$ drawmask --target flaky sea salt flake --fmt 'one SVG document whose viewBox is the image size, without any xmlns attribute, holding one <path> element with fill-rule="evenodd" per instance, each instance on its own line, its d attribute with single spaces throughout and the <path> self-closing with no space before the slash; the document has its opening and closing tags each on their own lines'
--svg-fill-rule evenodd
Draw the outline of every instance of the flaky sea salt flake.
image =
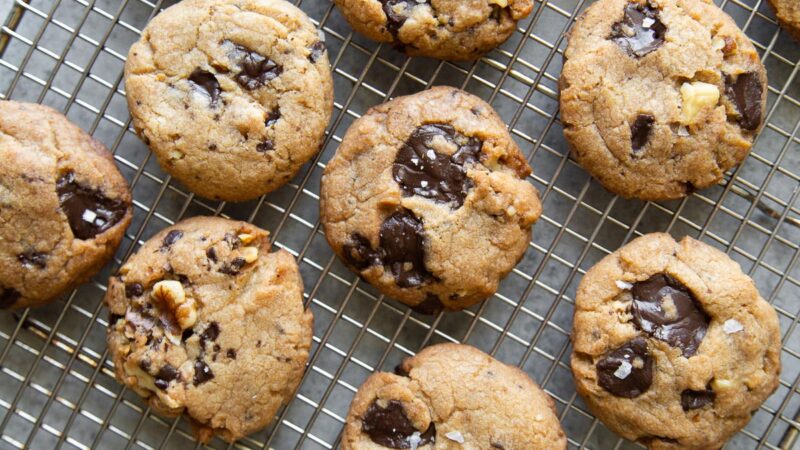
<svg viewBox="0 0 800 450">
<path fill-rule="evenodd" d="M 444 436 L 451 440 L 462 444 L 465 442 L 464 439 L 463 435 L 458 431 L 451 431 L 447 433 Z"/>
<path fill-rule="evenodd" d="M 614 376 L 619 379 L 626 379 L 630 375 L 632 368 L 632 364 L 626 361 L 621 361 L 620 365 L 614 373 Z"/>
<path fill-rule="evenodd" d="M 743 330 L 743 325 L 735 319 L 730 319 L 725 321 L 723 325 L 723 329 L 726 334 L 731 334 L 739 332 Z"/>
<path fill-rule="evenodd" d="M 633 285 L 630 283 L 621 280 L 617 280 L 615 283 L 618 288 L 624 290 L 628 290 L 632 289 Z"/>
</svg>

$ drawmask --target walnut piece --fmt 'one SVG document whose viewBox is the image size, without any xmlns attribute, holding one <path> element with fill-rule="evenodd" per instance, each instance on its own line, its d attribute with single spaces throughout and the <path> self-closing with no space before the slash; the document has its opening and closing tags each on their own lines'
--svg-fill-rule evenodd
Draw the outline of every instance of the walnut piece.
<svg viewBox="0 0 800 450">
<path fill-rule="evenodd" d="M 163 280 L 155 283 L 151 294 L 154 299 L 161 301 L 173 312 L 179 325 L 182 330 L 192 327 L 197 322 L 197 310 L 195 300 L 186 297 L 182 284 L 178 281 L 174 280 Z"/>
</svg>

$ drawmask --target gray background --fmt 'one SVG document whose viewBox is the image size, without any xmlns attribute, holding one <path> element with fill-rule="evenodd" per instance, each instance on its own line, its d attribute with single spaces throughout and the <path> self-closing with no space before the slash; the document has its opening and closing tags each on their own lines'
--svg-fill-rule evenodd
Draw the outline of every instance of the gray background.
<svg viewBox="0 0 800 450">
<path fill-rule="evenodd" d="M 331 60 L 335 67 L 336 109 L 324 150 L 290 184 L 263 199 L 241 204 L 226 204 L 195 198 L 164 174 L 130 129 L 121 74 L 125 53 L 155 9 L 148 0 L 32 0 L 16 31 L 3 29 L 12 39 L 0 62 L 0 96 L 45 103 L 60 110 L 111 148 L 121 171 L 132 184 L 136 209 L 132 224 L 114 262 L 88 284 L 50 306 L 31 311 L 0 314 L 0 449 L 28 446 L 32 448 L 121 448 L 128 445 L 147 448 L 191 448 L 190 428 L 186 420 L 169 420 L 150 413 L 138 398 L 115 383 L 104 345 L 105 309 L 100 305 L 107 277 L 145 239 L 180 218 L 199 214 L 218 214 L 251 221 L 272 231 L 277 244 L 299 257 L 307 302 L 315 313 L 314 354 L 298 394 L 271 427 L 238 443 L 242 448 L 330 448 L 335 445 L 353 392 L 374 369 L 388 369 L 426 345 L 448 341 L 467 342 L 525 370 L 554 397 L 572 448 L 637 448 L 619 439 L 593 419 L 575 393 L 568 367 L 572 298 L 583 273 L 596 261 L 639 234 L 655 231 L 697 237 L 729 253 L 754 278 L 763 296 L 777 307 L 784 341 L 782 385 L 727 448 L 777 448 L 799 409 L 800 339 L 797 332 L 800 228 L 791 223 L 800 221 L 800 161 L 797 125 L 800 120 L 800 83 L 797 76 L 800 47 L 779 31 L 765 3 L 728 1 L 723 7 L 753 39 L 770 73 L 769 120 L 750 157 L 719 186 L 694 194 L 684 201 L 649 203 L 619 199 L 606 192 L 569 159 L 557 115 L 556 82 L 561 66 L 562 35 L 574 14 L 588 4 L 572 0 L 537 2 L 534 12 L 507 43 L 476 64 L 455 64 L 405 57 L 354 34 L 327 0 L 304 0 L 300 5 L 325 32 Z M 431 317 L 417 315 L 362 283 L 333 257 L 318 227 L 319 175 L 351 122 L 374 104 L 437 84 L 457 85 L 490 101 L 505 120 L 536 171 L 530 180 L 541 192 L 545 209 L 527 254 L 492 299 L 467 311 Z M 11 0 L 0 0 L 0 18 L 5 17 Z M 209 446 L 224 449 L 226 444 L 215 439 Z"/>
</svg>

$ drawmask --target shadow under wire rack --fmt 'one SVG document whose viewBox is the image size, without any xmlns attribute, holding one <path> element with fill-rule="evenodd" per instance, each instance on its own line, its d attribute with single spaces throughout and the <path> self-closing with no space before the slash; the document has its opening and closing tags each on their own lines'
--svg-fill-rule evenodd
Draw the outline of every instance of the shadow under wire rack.
<svg viewBox="0 0 800 450">
<path fill-rule="evenodd" d="M 293 400 L 268 428 L 231 445 L 217 439 L 207 445 L 211 448 L 338 449 L 344 418 L 355 391 L 374 370 L 387 370 L 425 346 L 442 342 L 467 342 L 526 372 L 553 397 L 571 448 L 610 449 L 642 448 L 617 437 L 595 419 L 575 392 L 568 365 L 573 297 L 582 274 L 602 257 L 640 234 L 656 231 L 698 238 L 730 254 L 756 282 L 761 293 L 777 309 L 781 326 L 783 370 L 779 387 L 726 449 L 797 449 L 800 430 L 800 263 L 800 45 L 781 32 L 764 0 L 725 0 L 718 3 L 753 40 L 769 73 L 768 121 L 746 162 L 726 175 L 724 182 L 680 201 L 653 203 L 620 199 L 606 192 L 570 159 L 558 116 L 558 80 L 568 27 L 589 3 L 585 0 L 537 0 L 533 12 L 506 43 L 475 63 L 453 63 L 406 57 L 353 33 L 329 0 L 294 0 L 324 32 L 335 79 L 335 111 L 321 152 L 286 186 L 259 200 L 238 204 L 210 201 L 194 196 L 164 173 L 132 130 L 121 76 L 127 51 L 151 17 L 175 1 L 129 0 L 2 0 L 10 11 L 0 31 L 0 98 L 45 103 L 62 112 L 113 150 L 118 167 L 129 182 L 134 196 L 134 219 L 113 262 L 88 283 L 48 307 L 17 312 L 0 312 L 0 448 L 147 448 L 198 448 L 186 420 L 161 418 L 115 381 L 105 345 L 106 310 L 101 304 L 107 278 L 145 240 L 164 227 L 192 215 L 220 215 L 249 221 L 271 231 L 275 244 L 297 256 L 305 285 L 305 300 L 316 316 L 310 365 Z M 318 221 L 319 177 L 349 125 L 372 105 L 434 85 L 455 85 L 484 98 L 499 112 L 535 170 L 529 181 L 539 189 L 545 207 L 525 257 L 490 300 L 462 312 L 423 316 L 383 296 L 345 268 L 328 248 Z"/>
</svg>

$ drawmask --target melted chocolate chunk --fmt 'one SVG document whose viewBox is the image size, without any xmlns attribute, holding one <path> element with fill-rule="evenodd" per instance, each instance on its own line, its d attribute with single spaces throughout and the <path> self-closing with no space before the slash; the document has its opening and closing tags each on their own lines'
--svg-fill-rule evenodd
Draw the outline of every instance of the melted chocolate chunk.
<svg viewBox="0 0 800 450">
<path fill-rule="evenodd" d="M 16 289 L 12 288 L 7 288 L 0 286 L 0 309 L 4 309 L 12 307 L 19 299 L 21 295 Z"/>
<path fill-rule="evenodd" d="M 274 150 L 274 143 L 270 140 L 268 139 L 258 144 L 257 143 L 256 150 L 259 152 L 263 153 L 268 152 Z"/>
<path fill-rule="evenodd" d="M 217 262 L 217 257 L 215 249 L 211 247 L 206 251 L 206 255 L 209 260 L 213 262 Z"/>
<path fill-rule="evenodd" d="M 151 367 L 151 361 L 148 359 L 141 359 L 139 363 L 139 367 L 146 372 L 150 372 L 149 371 Z"/>
<path fill-rule="evenodd" d="M 139 296 L 143 295 L 144 291 L 143 285 L 140 283 L 131 283 L 125 285 L 125 294 L 127 298 L 139 297 Z"/>
<path fill-rule="evenodd" d="M 644 338 L 638 337 L 614 350 L 597 362 L 596 367 L 598 374 L 598 382 L 600 386 L 609 392 L 619 397 L 630 398 L 635 398 L 648 390 L 652 382 L 653 372 L 653 363 L 647 342 Z M 623 364 L 627 367 L 620 369 Z"/>
<path fill-rule="evenodd" d="M 154 384 L 160 389 L 164 390 L 168 388 L 169 382 L 174 380 L 178 378 L 179 374 L 176 368 L 169 364 L 165 364 L 165 365 L 161 367 L 156 375 Z"/>
<path fill-rule="evenodd" d="M 678 281 L 664 274 L 657 274 L 647 280 L 635 283 L 631 290 L 633 297 L 632 312 L 634 325 L 653 337 L 681 350 L 684 357 L 689 358 L 695 354 L 706 333 L 708 325 L 708 318 L 699 306 L 690 291 Z"/>
<path fill-rule="evenodd" d="M 640 150 L 645 146 L 649 139 L 655 119 L 652 115 L 646 114 L 639 114 L 634 122 L 631 126 L 631 134 L 632 148 L 635 153 Z"/>
<path fill-rule="evenodd" d="M 312 63 L 316 63 L 322 57 L 326 50 L 325 44 L 321 41 L 316 41 L 310 48 L 310 53 L 308 58 Z"/>
<path fill-rule="evenodd" d="M 218 271 L 224 274 L 234 276 L 238 274 L 243 266 L 247 263 L 244 258 L 238 257 L 232 260 L 231 262 L 224 265 Z"/>
<path fill-rule="evenodd" d="M 201 359 L 196 359 L 194 366 L 195 371 L 194 375 L 193 380 L 195 386 L 202 384 L 214 378 L 214 375 L 210 367 Z"/>
<path fill-rule="evenodd" d="M 194 334 L 194 330 L 191 328 L 187 328 L 182 332 L 181 339 L 184 342 L 191 338 Z"/>
<path fill-rule="evenodd" d="M 357 233 L 350 235 L 350 239 L 343 247 L 344 260 L 359 271 L 373 265 L 382 265 L 381 257 L 379 252 L 372 249 L 370 242 L 367 238 Z"/>
<path fill-rule="evenodd" d="M 26 268 L 32 268 L 35 266 L 43 270 L 46 266 L 48 257 L 47 254 L 33 251 L 17 254 L 18 261 Z"/>
<path fill-rule="evenodd" d="M 684 390 L 681 394 L 681 404 L 684 411 L 687 411 L 701 408 L 714 402 L 715 394 L 711 388 L 699 391 L 691 390 Z"/>
<path fill-rule="evenodd" d="M 71 229 L 75 237 L 82 240 L 90 239 L 112 227 L 123 218 L 128 208 L 122 201 L 109 199 L 99 191 L 82 186 L 75 181 L 75 176 L 73 172 L 69 172 L 57 180 L 56 188 L 62 210 L 66 215 Z"/>
<path fill-rule="evenodd" d="M 386 29 L 396 38 L 399 30 L 405 22 L 408 16 L 403 14 L 412 7 L 424 3 L 429 3 L 429 0 L 424 0 L 420 1 L 416 0 L 378 0 L 381 2 L 383 11 L 387 19 Z M 396 5 L 402 5 L 402 13 L 398 13 L 397 9 L 401 9 Z"/>
<path fill-rule="evenodd" d="M 210 322 L 206 328 L 200 335 L 200 347 L 205 348 L 207 342 L 209 341 L 213 342 L 217 340 L 220 330 L 219 326 L 217 322 Z"/>
<path fill-rule="evenodd" d="M 404 196 L 418 195 L 442 203 L 450 203 L 453 208 L 461 207 L 468 192 L 473 186 L 472 181 L 467 177 L 465 165 L 479 162 L 482 141 L 474 137 L 468 138 L 456 132 L 452 126 L 444 124 L 430 124 L 421 126 L 414 131 L 398 152 L 393 167 L 393 178 L 400 185 Z M 438 137 L 457 146 L 458 150 L 450 156 L 436 152 L 431 146 L 433 140 Z"/>
<path fill-rule="evenodd" d="M 283 67 L 270 59 L 262 55 L 243 46 L 234 44 L 234 49 L 231 55 L 239 66 L 240 70 L 234 77 L 238 84 L 247 90 L 253 90 L 261 87 L 265 85 L 270 81 L 278 77 L 283 72 Z"/>
<path fill-rule="evenodd" d="M 161 248 L 163 250 L 169 249 L 172 245 L 182 238 L 184 233 L 180 230 L 171 230 L 166 236 L 163 240 Z"/>
<path fill-rule="evenodd" d="M 626 52 L 631 57 L 640 58 L 656 50 L 663 45 L 667 28 L 660 20 L 658 10 L 649 5 L 643 6 L 629 2 L 625 9 L 624 19 L 614 24 L 610 38 Z"/>
<path fill-rule="evenodd" d="M 412 447 L 408 439 L 416 432 L 420 433 L 420 440 L 418 444 L 420 447 L 435 442 L 435 426 L 432 422 L 427 430 L 421 432 L 415 428 L 406 415 L 402 405 L 399 401 L 391 400 L 384 409 L 378 405 L 376 400 L 369 406 L 362 420 L 362 429 L 376 444 L 395 449 L 404 449 Z"/>
<path fill-rule="evenodd" d="M 431 315 L 436 314 L 443 310 L 444 306 L 443 304 L 437 295 L 429 293 L 424 300 L 420 303 L 412 307 L 411 308 L 415 311 L 422 314 Z"/>
<path fill-rule="evenodd" d="M 740 115 L 739 122 L 740 126 L 747 130 L 755 130 L 760 126 L 762 117 L 762 99 L 763 87 L 757 73 L 753 72 L 749 72 L 738 75 L 734 81 L 733 77 L 729 75 L 726 76 L 726 94 L 735 104 Z"/>
<path fill-rule="evenodd" d="M 214 74 L 198 68 L 190 75 L 188 80 L 196 90 L 208 96 L 210 100 L 210 104 L 214 106 L 217 104 L 222 91 L 219 83 Z"/>
<path fill-rule="evenodd" d="M 402 210 L 396 212 L 384 221 L 380 229 L 380 245 L 383 255 L 383 262 L 393 274 L 399 287 L 413 287 L 421 285 L 433 279 L 432 274 L 426 269 L 424 261 L 425 257 L 425 236 L 422 222 L 410 210 Z"/>
<path fill-rule="evenodd" d="M 231 348 L 227 350 L 226 355 L 229 359 L 236 359 L 237 355 L 237 354 L 236 350 Z"/>
<path fill-rule="evenodd" d="M 275 125 L 276 122 L 281 118 L 281 114 L 280 109 L 276 108 L 275 110 L 269 112 L 267 115 L 265 122 L 265 126 L 268 127 Z"/>
</svg>

